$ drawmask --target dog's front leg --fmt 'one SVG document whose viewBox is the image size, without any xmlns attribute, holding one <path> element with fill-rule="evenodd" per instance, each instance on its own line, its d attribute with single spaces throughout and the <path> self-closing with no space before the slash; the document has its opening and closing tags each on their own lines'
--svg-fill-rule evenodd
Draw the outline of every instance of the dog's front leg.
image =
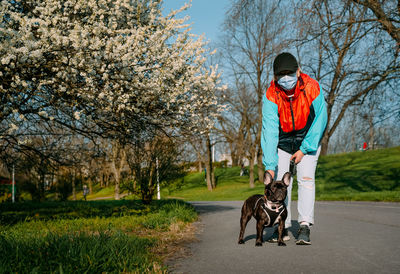
<svg viewBox="0 0 400 274">
<path fill-rule="evenodd" d="M 264 223 L 261 219 L 257 221 L 257 225 L 256 227 L 257 231 L 256 246 L 262 246 L 263 238 Z"/>
<path fill-rule="evenodd" d="M 286 245 L 283 240 L 283 232 L 285 225 L 284 221 L 280 216 L 279 218 L 278 235 L 278 246 L 286 246 Z"/>
</svg>

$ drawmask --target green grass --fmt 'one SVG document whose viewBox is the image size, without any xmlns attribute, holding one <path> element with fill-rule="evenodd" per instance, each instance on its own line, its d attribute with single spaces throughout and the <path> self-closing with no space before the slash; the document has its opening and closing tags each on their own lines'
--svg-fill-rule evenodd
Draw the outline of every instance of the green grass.
<svg viewBox="0 0 400 274">
<path fill-rule="evenodd" d="M 316 193 L 317 199 L 324 200 L 350 200 L 373 201 L 400 201 L 400 146 L 394 148 L 377 150 L 334 155 L 327 156 L 320 159 L 316 174 L 317 182 Z"/>
<path fill-rule="evenodd" d="M 324 156 L 319 159 L 316 175 L 316 200 L 322 200 L 372 201 L 400 201 L 400 147 L 385 149 Z M 240 171 L 239 167 L 222 169 L 216 169 L 217 184 L 217 188 L 211 192 L 207 190 L 206 183 L 204 179 L 204 173 L 192 173 L 188 175 L 182 180 L 175 182 L 170 186 L 162 191 L 162 197 L 173 197 L 186 200 L 243 200 L 253 194 L 258 194 L 263 193 L 264 186 L 257 181 L 254 189 L 249 188 L 248 176 L 242 177 L 239 176 Z M 293 183 L 292 199 L 297 200 L 297 183 Z"/>
<path fill-rule="evenodd" d="M 106 197 L 110 197 L 106 199 L 109 200 L 114 200 L 115 190 L 115 189 L 114 185 L 113 185 L 106 187 L 102 187 L 101 188 L 99 184 L 94 184 L 93 187 L 93 193 L 86 196 L 87 200 L 95 200 L 99 198 L 101 199 L 105 199 Z M 76 191 L 76 199 L 79 200 L 84 200 L 83 193 L 84 192 L 80 189 Z M 73 200 L 73 198 L 72 193 L 68 198 L 68 200 Z M 120 191 L 120 195 L 124 194 L 126 192 Z"/>
<path fill-rule="evenodd" d="M 256 182 L 254 189 L 249 188 L 248 176 L 239 176 L 240 172 L 240 167 L 233 167 L 231 168 L 219 168 L 215 170 L 216 180 L 217 187 L 212 192 L 208 191 L 205 179 L 204 172 L 200 173 L 192 173 L 186 176 L 183 181 L 181 180 L 177 181 L 167 188 L 163 188 L 161 192 L 161 197 L 170 197 L 192 201 L 196 200 L 199 201 L 204 200 L 215 201 L 219 200 L 223 201 L 232 200 L 242 200 L 253 194 L 262 193 L 264 188 L 263 184 Z"/>
<path fill-rule="evenodd" d="M 118 272 L 135 271 L 143 271 L 150 270 L 152 265 L 152 260 L 148 253 L 148 249 L 154 244 L 154 240 L 131 236 L 121 233 L 111 234 L 101 233 L 98 235 L 78 234 L 74 235 L 59 235 L 49 234 L 44 237 L 35 237 L 20 235 L 6 236 L 0 236 L 0 251 L 2 255 L 0 263 L 2 273 L 23 272 L 51 273 L 49 272 L 84 273 Z"/>
<path fill-rule="evenodd" d="M 0 269 L 0 273 L 23 272 L 93 273 L 106 272 L 159 272 L 159 267 L 162 263 L 160 257 L 154 254 L 153 249 L 166 240 L 162 238 L 163 233 L 168 233 L 173 225 L 182 226 L 197 219 L 197 215 L 192 206 L 177 200 L 167 200 L 155 201 L 146 206 L 139 201 L 124 201 L 65 202 L 55 202 L 35 203 L 31 202 L 12 204 L 6 203 L 0 204 Z"/>
</svg>

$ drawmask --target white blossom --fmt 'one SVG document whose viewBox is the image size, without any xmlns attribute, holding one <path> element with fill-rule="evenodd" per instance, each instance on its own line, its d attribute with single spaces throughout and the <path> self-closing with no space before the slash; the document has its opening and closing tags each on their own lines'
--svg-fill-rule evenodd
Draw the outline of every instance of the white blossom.
<svg viewBox="0 0 400 274">
<path fill-rule="evenodd" d="M 196 126 L 201 122 L 210 125 L 223 107 L 217 104 L 215 93 L 222 88 L 218 83 L 219 74 L 217 67 L 204 68 L 206 60 L 211 53 L 206 48 L 205 38 L 192 35 L 186 18 L 177 18 L 177 14 L 190 6 L 186 5 L 164 17 L 157 7 L 158 1 L 149 1 L 148 8 L 145 1 L 115 0 L 25 0 L 33 9 L 31 13 L 25 14 L 12 8 L 13 1 L 0 1 L 0 15 L 3 19 L 6 14 L 22 27 L 18 32 L 13 30 L 13 26 L 2 23 L 0 31 L 3 36 L 9 38 L 0 40 L 0 77 L 9 77 L 12 68 L 17 67 L 20 75 L 32 75 L 30 81 L 18 79 L 16 74 L 12 81 L 10 94 L 35 93 L 33 98 L 45 98 L 51 100 L 53 108 L 70 108 L 69 112 L 77 121 L 86 115 L 93 115 L 75 109 L 90 109 L 96 112 L 95 117 L 102 117 L 115 121 L 117 117 L 140 118 L 154 124 L 176 126 Z M 69 95 L 72 99 L 63 105 L 59 93 Z M 140 10 L 147 11 L 148 21 L 137 24 L 145 15 L 136 13 Z M 44 110 L 37 113 L 44 117 L 53 117 Z M 78 104 L 84 104 L 89 108 L 80 108 Z M 36 73 L 34 69 L 39 70 L 43 69 L 43 73 Z M 47 96 L 40 96 L 45 91 Z"/>
<path fill-rule="evenodd" d="M 74 113 L 74 118 L 77 120 L 81 119 L 80 118 L 80 112 L 76 111 Z"/>
</svg>

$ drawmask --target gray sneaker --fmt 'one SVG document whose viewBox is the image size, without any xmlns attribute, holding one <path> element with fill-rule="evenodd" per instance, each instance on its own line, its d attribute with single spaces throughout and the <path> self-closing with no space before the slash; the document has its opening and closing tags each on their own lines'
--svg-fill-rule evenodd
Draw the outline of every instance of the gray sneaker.
<svg viewBox="0 0 400 274">
<path fill-rule="evenodd" d="M 310 230 L 308 226 L 306 225 L 301 225 L 298 233 L 298 237 L 296 243 L 298 245 L 311 245 L 310 236 Z"/>
<path fill-rule="evenodd" d="M 278 237 L 279 233 L 278 232 L 278 228 L 276 228 L 273 234 L 269 240 L 268 241 L 268 242 L 275 243 L 278 241 Z M 285 228 L 283 231 L 283 241 L 288 241 L 290 240 L 290 236 L 288 234 L 288 230 Z"/>
</svg>

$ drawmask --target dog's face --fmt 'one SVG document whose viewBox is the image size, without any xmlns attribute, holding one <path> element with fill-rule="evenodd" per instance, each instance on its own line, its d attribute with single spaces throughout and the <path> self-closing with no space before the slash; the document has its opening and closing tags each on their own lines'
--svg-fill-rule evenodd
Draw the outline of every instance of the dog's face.
<svg viewBox="0 0 400 274">
<path fill-rule="evenodd" d="M 285 173 L 281 181 L 274 181 L 272 177 L 269 173 L 270 172 L 265 172 L 264 178 L 265 190 L 265 194 L 268 201 L 273 202 L 282 202 L 285 200 L 287 193 L 287 187 L 289 186 L 290 182 L 290 178 L 291 174 L 288 172 Z"/>
</svg>

